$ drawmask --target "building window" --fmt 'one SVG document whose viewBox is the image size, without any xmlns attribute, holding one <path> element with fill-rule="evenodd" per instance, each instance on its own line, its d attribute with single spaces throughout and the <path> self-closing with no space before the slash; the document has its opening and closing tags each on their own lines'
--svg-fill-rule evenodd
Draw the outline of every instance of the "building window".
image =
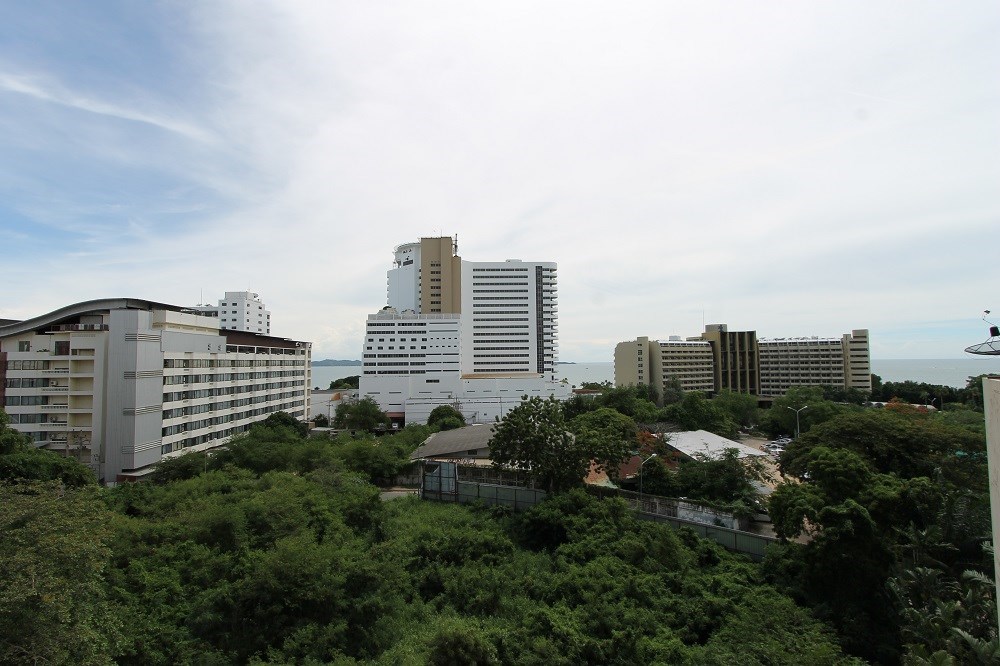
<svg viewBox="0 0 1000 666">
<path fill-rule="evenodd" d="M 26 352 L 30 351 L 30 341 L 18 341 L 18 352 Z"/>
</svg>

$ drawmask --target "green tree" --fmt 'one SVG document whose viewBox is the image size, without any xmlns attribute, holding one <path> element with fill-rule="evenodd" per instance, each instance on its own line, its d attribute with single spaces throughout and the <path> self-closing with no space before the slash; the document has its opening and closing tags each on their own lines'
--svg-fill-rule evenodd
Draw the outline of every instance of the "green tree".
<svg viewBox="0 0 1000 666">
<path fill-rule="evenodd" d="M 612 409 L 606 407 L 579 415 L 569 422 L 569 429 L 575 436 L 578 444 L 596 464 L 597 467 L 613 478 L 617 478 L 620 465 L 632 456 L 632 452 L 636 449 L 638 428 L 632 419 Z"/>
<path fill-rule="evenodd" d="M 614 409 L 624 415 L 633 419 L 638 423 L 650 424 L 657 421 L 658 413 L 655 402 L 655 388 L 653 391 L 654 399 L 650 399 L 650 387 L 646 385 L 633 385 L 604 390 L 596 400 L 598 405 Z"/>
<path fill-rule="evenodd" d="M 798 422 L 801 433 L 806 433 L 813 427 L 851 409 L 849 406 L 839 404 L 825 399 L 822 387 L 815 386 L 811 387 L 797 387 L 790 389 L 781 397 L 776 399 L 762 421 L 762 425 L 771 435 L 794 433 L 796 428 L 796 410 L 807 407 L 798 413 Z"/>
<path fill-rule="evenodd" d="M 685 393 L 678 377 L 674 376 L 669 376 L 665 382 L 660 397 L 659 404 L 662 406 L 668 406 L 682 401 Z"/>
<path fill-rule="evenodd" d="M 0 455 L 5 455 L 26 449 L 31 443 L 29 438 L 16 430 L 9 428 L 10 418 L 8 414 L 0 407 Z"/>
<path fill-rule="evenodd" d="M 782 470 L 800 477 L 804 471 L 804 461 L 813 447 L 822 446 L 853 451 L 872 464 L 875 470 L 884 473 L 895 473 L 905 478 L 934 475 L 936 469 L 954 460 L 960 451 L 964 455 L 985 453 L 985 441 L 981 435 L 962 428 L 951 427 L 919 414 L 908 415 L 886 410 L 867 409 L 862 411 L 845 413 L 825 421 L 790 445 L 781 459 Z"/>
<path fill-rule="evenodd" d="M 169 458 L 165 458 L 160 461 L 148 478 L 151 483 L 162 484 L 195 477 L 208 470 L 209 456 L 206 452 L 198 452 L 190 451 L 181 455 Z"/>
<path fill-rule="evenodd" d="M 466 422 L 464 416 L 454 407 L 450 405 L 439 405 L 433 409 L 429 415 L 427 423 L 428 426 L 436 427 L 440 430 L 449 430 L 459 428 L 465 426 Z"/>
<path fill-rule="evenodd" d="M 312 420 L 315 426 L 319 428 L 324 428 L 329 427 L 330 422 L 328 417 L 324 414 L 318 414 L 313 416 Z"/>
<path fill-rule="evenodd" d="M 756 396 L 724 389 L 712 398 L 712 404 L 722 410 L 728 418 L 742 428 L 753 428 L 759 421 L 759 412 Z"/>
<path fill-rule="evenodd" d="M 344 402 L 337 406 L 333 425 L 338 428 L 344 428 L 354 430 L 363 430 L 371 432 L 386 428 L 390 425 L 390 419 L 373 398 L 367 396 L 356 402 L 352 403 Z"/>
<path fill-rule="evenodd" d="M 435 633 L 430 642 L 427 663 L 433 666 L 489 666 L 500 663 L 497 657 L 495 647 L 477 628 L 460 623 L 450 622 Z"/>
<path fill-rule="evenodd" d="M 495 464 L 523 470 L 541 486 L 551 492 L 559 492 L 581 484 L 588 470 L 591 458 L 590 453 L 568 429 L 561 404 L 553 398 L 546 399 L 524 396 L 521 403 L 507 414 L 503 420 L 498 419 L 489 445 L 492 458 Z"/>
<path fill-rule="evenodd" d="M 0 408 L 0 481 L 31 480 L 47 481 L 57 480 L 66 485 L 75 487 L 97 483 L 90 469 L 76 460 L 54 452 L 36 448 L 26 436 L 8 427 L 11 418 Z"/>
<path fill-rule="evenodd" d="M 0 483 L 0 561 L 4 562 L 0 574 L 0 662 L 7 664 L 110 664 L 123 638 L 123 625 L 118 613 L 107 601 L 107 586 L 103 578 L 110 556 L 111 517 L 94 487 L 73 489 L 56 482 L 31 482 L 16 484 Z"/>
<path fill-rule="evenodd" d="M 760 495 L 755 484 L 770 480 L 770 474 L 761 459 L 757 457 L 740 458 L 738 449 L 732 448 L 724 450 L 721 455 L 715 457 L 699 456 L 694 460 L 681 462 L 676 473 L 679 494 L 690 498 L 722 503 L 737 503 L 744 513 L 757 513 L 763 508 L 760 504 Z"/>
<path fill-rule="evenodd" d="M 278 411 L 270 414 L 262 423 L 263 426 L 273 428 L 288 428 L 297 433 L 301 437 L 308 435 L 308 424 L 298 420 L 286 412 L 282 411 Z"/>
<path fill-rule="evenodd" d="M 705 430 L 724 437 L 733 438 L 737 436 L 737 426 L 724 409 L 707 398 L 704 393 L 695 391 L 686 393 L 682 401 L 669 406 L 663 410 L 666 418 L 684 430 Z"/>
<path fill-rule="evenodd" d="M 360 376 L 358 375 L 336 379 L 330 382 L 328 390 L 335 390 L 358 389 Z"/>
<path fill-rule="evenodd" d="M 586 412 L 595 410 L 600 406 L 596 398 L 592 395 L 587 395 L 573 394 L 569 399 L 563 402 L 563 409 L 566 419 L 571 420 L 577 416 Z"/>
</svg>

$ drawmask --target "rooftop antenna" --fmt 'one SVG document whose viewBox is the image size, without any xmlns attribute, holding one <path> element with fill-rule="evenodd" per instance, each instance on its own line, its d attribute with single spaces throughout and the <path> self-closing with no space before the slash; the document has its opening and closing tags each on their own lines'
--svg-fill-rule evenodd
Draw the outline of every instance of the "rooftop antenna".
<svg viewBox="0 0 1000 666">
<path fill-rule="evenodd" d="M 983 321 L 990 325 L 989 329 L 990 337 L 985 341 L 981 343 L 967 347 L 964 352 L 977 355 L 1000 356 L 1000 327 L 985 318 L 990 314 L 991 310 L 984 310 Z"/>
</svg>

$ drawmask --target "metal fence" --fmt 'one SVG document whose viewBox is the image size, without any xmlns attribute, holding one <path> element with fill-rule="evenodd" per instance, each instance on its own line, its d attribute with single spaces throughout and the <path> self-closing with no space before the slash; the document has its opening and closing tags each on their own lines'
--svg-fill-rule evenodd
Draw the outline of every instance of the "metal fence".
<svg viewBox="0 0 1000 666">
<path fill-rule="evenodd" d="M 420 493 L 422 499 L 465 504 L 479 501 L 489 505 L 509 506 L 516 511 L 525 510 L 545 499 L 547 495 L 546 491 L 518 486 L 501 485 L 459 480 L 457 463 L 448 461 L 433 462 L 429 461 L 424 463 Z M 619 495 L 636 511 L 639 518 L 668 525 L 675 528 L 688 527 L 701 537 L 710 539 L 727 549 L 744 554 L 757 561 L 762 559 L 768 546 L 778 541 L 775 538 L 739 530 L 678 517 L 675 504 L 657 501 L 661 498 L 644 495 L 641 499 L 630 493 Z M 590 491 L 599 496 L 620 494 L 596 491 Z"/>
</svg>

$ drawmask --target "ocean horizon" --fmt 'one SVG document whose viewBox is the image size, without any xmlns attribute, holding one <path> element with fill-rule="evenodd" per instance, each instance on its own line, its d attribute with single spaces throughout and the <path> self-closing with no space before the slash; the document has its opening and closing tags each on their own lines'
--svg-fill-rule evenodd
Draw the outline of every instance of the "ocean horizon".
<svg viewBox="0 0 1000 666">
<path fill-rule="evenodd" d="M 914 382 L 965 388 L 969 377 L 992 373 L 1000 374 L 1000 359 L 989 357 L 971 357 L 954 359 L 872 359 L 872 372 L 880 377 L 883 382 L 899 382 L 909 380 Z M 557 367 L 557 376 L 575 387 L 587 382 L 614 382 L 614 362 L 562 362 Z M 361 374 L 361 365 L 345 366 L 312 366 L 312 387 L 326 388 L 335 379 Z"/>
</svg>

